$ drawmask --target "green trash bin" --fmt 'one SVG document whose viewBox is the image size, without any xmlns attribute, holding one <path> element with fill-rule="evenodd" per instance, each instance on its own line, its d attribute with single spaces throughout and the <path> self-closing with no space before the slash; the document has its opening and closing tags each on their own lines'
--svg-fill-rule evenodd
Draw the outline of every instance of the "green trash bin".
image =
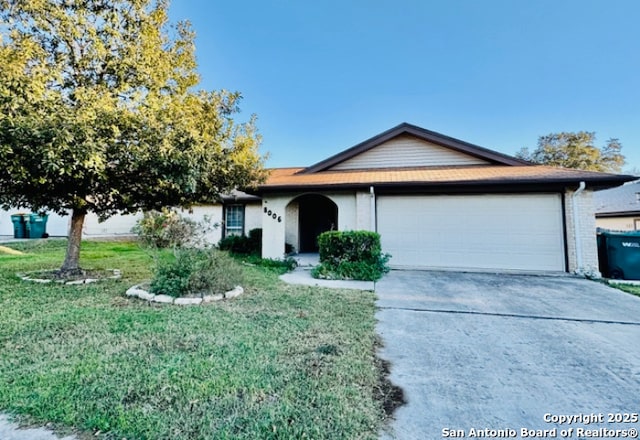
<svg viewBox="0 0 640 440">
<path fill-rule="evenodd" d="M 640 280 L 640 231 L 617 232 L 607 231 L 601 233 L 600 245 L 605 247 L 606 269 L 604 272 L 609 278 L 633 280 Z"/>
<path fill-rule="evenodd" d="M 11 218 L 14 228 L 14 238 L 27 238 L 26 231 L 26 225 L 24 219 L 24 214 L 12 214 Z"/>
<path fill-rule="evenodd" d="M 604 278 L 609 278 L 608 265 L 607 251 L 606 244 L 606 238 L 604 234 L 604 230 L 600 228 L 597 228 L 597 239 L 598 261 L 599 270 Z"/>
<path fill-rule="evenodd" d="M 30 214 L 28 220 L 27 226 L 28 232 L 28 238 L 35 239 L 40 238 L 44 238 L 48 237 L 46 230 L 46 225 L 48 218 L 48 214 Z"/>
</svg>

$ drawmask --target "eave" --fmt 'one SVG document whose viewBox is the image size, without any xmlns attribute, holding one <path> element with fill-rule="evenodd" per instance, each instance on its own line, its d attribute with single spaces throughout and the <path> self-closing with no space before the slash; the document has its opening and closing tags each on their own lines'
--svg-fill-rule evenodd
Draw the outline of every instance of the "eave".
<svg viewBox="0 0 640 440">
<path fill-rule="evenodd" d="M 635 217 L 640 216 L 640 210 L 636 210 L 638 211 L 628 211 L 610 212 L 595 213 L 596 218 L 602 218 L 623 217 Z"/>
<path fill-rule="evenodd" d="M 309 174 L 300 173 L 298 169 L 275 169 L 265 183 L 250 193 L 261 194 L 279 192 L 326 191 L 363 189 L 373 186 L 380 190 L 401 191 L 399 190 L 436 192 L 440 190 L 450 190 L 473 191 L 480 189 L 484 191 L 513 190 L 539 191 L 560 190 L 567 188 L 577 188 L 579 182 L 584 181 L 589 189 L 594 190 L 615 187 L 636 177 L 632 176 L 555 168 L 542 166 L 472 166 L 468 167 L 444 167 L 346 171 L 328 171 Z"/>
</svg>

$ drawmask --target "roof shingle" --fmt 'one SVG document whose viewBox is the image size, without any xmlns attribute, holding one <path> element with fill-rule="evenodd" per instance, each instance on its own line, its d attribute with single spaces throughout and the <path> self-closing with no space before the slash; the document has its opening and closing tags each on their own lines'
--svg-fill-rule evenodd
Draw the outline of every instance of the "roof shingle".
<svg viewBox="0 0 640 440">
<path fill-rule="evenodd" d="M 594 206 L 596 214 L 619 213 L 630 213 L 640 212 L 640 202 L 638 199 L 640 192 L 640 181 L 636 181 L 618 187 L 600 191 L 594 192 Z"/>
<path fill-rule="evenodd" d="M 544 166 L 511 166 L 498 165 L 494 166 L 463 166 L 375 169 L 340 171 L 323 171 L 305 174 L 300 172 L 305 168 L 286 168 L 272 169 L 269 177 L 265 183 L 259 186 L 259 190 L 266 190 L 326 186 L 326 187 L 339 186 L 394 185 L 411 186 L 430 186 L 444 184 L 499 184 L 518 183 L 522 184 L 545 183 L 567 183 L 584 181 L 606 187 L 619 185 L 634 178 L 629 176 Z"/>
</svg>

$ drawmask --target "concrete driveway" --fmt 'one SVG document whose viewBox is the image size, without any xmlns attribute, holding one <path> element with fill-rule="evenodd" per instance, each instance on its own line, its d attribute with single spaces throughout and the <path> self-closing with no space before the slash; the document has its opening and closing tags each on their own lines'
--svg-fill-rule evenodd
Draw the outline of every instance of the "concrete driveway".
<svg viewBox="0 0 640 440">
<path fill-rule="evenodd" d="M 640 299 L 596 282 L 576 278 L 473 273 L 393 271 L 377 284 L 378 304 L 378 331 L 385 344 L 379 356 L 391 362 L 391 381 L 403 389 L 408 403 L 396 411 L 391 433 L 384 433 L 383 438 L 412 439 L 435 439 L 453 437 L 478 437 L 479 430 L 487 437 L 529 438 L 576 438 L 607 437 L 601 430 L 623 429 L 631 438 L 640 426 L 637 419 L 640 408 Z M 589 414 L 571 419 L 571 423 L 562 423 L 561 416 Z"/>
</svg>

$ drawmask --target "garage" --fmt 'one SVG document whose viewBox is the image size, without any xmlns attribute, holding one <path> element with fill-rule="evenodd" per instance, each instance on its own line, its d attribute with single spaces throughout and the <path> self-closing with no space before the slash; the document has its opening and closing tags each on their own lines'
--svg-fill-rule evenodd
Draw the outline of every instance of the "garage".
<svg viewBox="0 0 640 440">
<path fill-rule="evenodd" d="M 397 268 L 424 268 L 490 271 L 566 272 L 595 275 L 599 271 L 592 197 L 593 191 L 614 187 L 638 178 L 631 176 L 538 165 L 410 124 L 403 123 L 306 168 L 281 168 L 272 170 L 266 182 L 258 186 L 254 194 L 262 197 L 264 212 L 285 213 L 293 200 L 311 194 L 330 198 L 337 207 L 337 230 L 375 230 L 381 234 L 383 250 L 391 254 L 390 266 Z M 299 232 L 299 219 L 286 214 L 280 222 L 269 216 L 263 216 L 263 258 L 281 258 L 285 249 L 296 249 L 290 237 Z"/>
<path fill-rule="evenodd" d="M 376 202 L 377 230 L 381 235 L 383 251 L 392 254 L 391 267 L 548 271 L 566 271 L 562 199 L 560 194 L 486 194 L 482 195 L 379 195 Z"/>
</svg>

